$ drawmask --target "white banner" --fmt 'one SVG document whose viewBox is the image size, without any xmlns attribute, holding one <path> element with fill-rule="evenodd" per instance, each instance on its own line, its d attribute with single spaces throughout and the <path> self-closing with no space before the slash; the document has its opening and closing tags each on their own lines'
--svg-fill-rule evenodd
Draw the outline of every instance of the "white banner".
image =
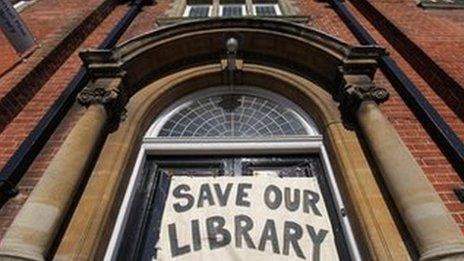
<svg viewBox="0 0 464 261">
<path fill-rule="evenodd" d="M 25 24 L 20 17 L 20 16 L 11 4 L 9 0 L 0 0 L 0 28 L 4 33 L 6 37 L 10 42 L 16 50 L 17 52 L 22 53 L 26 51 L 35 44 L 33 37 L 29 30 Z"/>
<path fill-rule="evenodd" d="M 237 260 L 325 260 L 339 260 L 334 237 L 329 218 L 316 178 L 285 178 L 260 176 L 256 177 L 174 177 L 171 182 L 162 220 L 160 236 L 157 246 L 157 260 L 212 260 L 216 261 Z"/>
</svg>

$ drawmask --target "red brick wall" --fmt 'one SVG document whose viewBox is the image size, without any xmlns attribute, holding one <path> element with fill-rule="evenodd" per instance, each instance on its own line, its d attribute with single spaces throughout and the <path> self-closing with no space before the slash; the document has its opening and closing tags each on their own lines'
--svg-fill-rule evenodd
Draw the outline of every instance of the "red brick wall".
<svg viewBox="0 0 464 261">
<path fill-rule="evenodd" d="M 34 23 L 31 29 L 35 35 L 42 35 L 43 40 L 39 39 L 44 49 L 51 51 L 62 48 L 59 44 L 66 46 L 68 54 L 60 60 L 61 64 L 53 58 L 54 63 L 48 66 L 44 73 L 49 77 L 42 82 L 35 83 L 37 89 L 35 95 L 31 95 L 30 99 L 18 104 L 17 113 L 2 130 L 0 126 L 0 168 L 2 168 L 8 160 L 56 100 L 78 71 L 82 64 L 78 55 L 79 51 L 89 48 L 96 48 L 124 15 L 129 8 L 129 4 L 120 4 L 115 7 L 108 4 L 116 1 L 93 0 L 93 2 L 85 3 L 73 1 L 64 1 L 57 7 L 54 0 L 39 0 L 36 7 L 26 10 L 22 14 L 26 23 Z M 83 112 L 83 108 L 76 105 L 57 129 L 18 185 L 19 194 L 0 209 L 0 239 L 6 231 L 66 137 Z M 120 42 L 151 29 L 155 27 L 155 18 L 166 11 L 171 1 L 163 0 L 152 6 L 146 6 L 121 38 Z M 0 78 L 0 94 L 8 95 L 15 88 L 19 85 L 18 77 L 22 77 L 29 72 L 35 69 L 42 60 L 38 58 L 50 54 L 37 49 L 30 57 L 28 63 L 17 65 Z M 43 29 L 40 25 L 40 19 L 53 21 L 60 13 L 61 8 L 66 9 L 70 16 L 59 18 L 65 23 L 62 28 L 55 28 L 45 23 Z M 107 12 L 88 12 L 104 4 Z M 94 29 L 87 33 L 78 28 Z M 83 20 L 84 13 L 93 18 Z M 8 44 L 0 40 L 0 47 Z M 69 9 L 65 8 L 69 3 Z M 35 17 L 36 11 L 39 17 Z M 37 79 L 36 73 L 33 78 Z M 44 10 L 49 10 L 49 14 Z"/>
<path fill-rule="evenodd" d="M 156 18 L 161 16 L 165 16 L 165 12 L 169 9 L 173 1 L 174 0 L 158 0 L 156 5 L 149 6 L 145 6 L 142 11 L 134 20 L 131 25 L 126 31 L 121 38 L 118 43 L 121 43 L 148 31 L 156 29 Z"/>
<path fill-rule="evenodd" d="M 85 48 L 96 47 L 106 36 L 112 28 L 123 15 L 128 8 L 127 5 L 120 5 L 114 9 L 111 13 L 85 40 L 82 44 L 79 44 L 80 39 L 70 39 L 70 41 L 75 41 L 76 45 L 69 58 L 65 59 L 65 62 L 54 71 L 55 67 L 51 66 L 52 69 L 50 78 L 41 85 L 37 86 L 38 90 L 28 103 L 24 104 L 22 109 L 0 134 L 0 169 L 4 165 L 35 126 L 58 97 L 77 72 L 82 64 L 78 55 L 79 50 Z M 1 237 L 19 210 L 32 189 L 39 179 L 73 125 L 78 118 L 80 110 L 74 109 L 70 113 L 66 119 L 57 130 L 28 171 L 18 186 L 20 194 L 7 203 L 4 207 L 0 209 L 0 237 Z M 53 10 L 55 1 L 42 0 L 42 4 L 48 1 L 49 8 Z M 50 40 L 49 44 L 53 45 L 55 43 Z M 22 71 L 22 68 L 14 69 Z M 15 77 L 8 74 L 7 77 Z M 5 87 L 2 83 L 1 88 Z M 48 46 L 43 48 L 52 48 Z"/>
<path fill-rule="evenodd" d="M 79 5 L 74 1 L 62 1 L 42 0 L 25 10 L 22 14 L 26 23 L 30 27 L 40 46 L 23 62 L 13 64 L 9 64 L 16 54 L 10 52 L 5 54 L 6 59 L 5 64 L 11 66 L 5 69 L 9 72 L 0 78 L 0 132 L 4 129 L 7 125 L 23 108 L 44 84 L 86 38 L 89 34 L 113 8 L 115 0 L 94 0 L 82 1 Z M 3 37 L 0 46 L 8 45 Z"/>
<path fill-rule="evenodd" d="M 49 67 L 44 74 L 48 76 L 38 82 L 33 88 L 32 94 L 12 105 L 15 111 L 8 121 L 4 121 L 4 128 L 0 128 L 0 167 L 2 167 L 60 94 L 81 66 L 77 53 L 82 48 L 95 47 L 99 44 L 128 8 L 126 4 L 120 4 L 101 23 L 96 22 L 96 29 L 92 31 L 93 26 L 87 25 L 86 33 L 79 33 L 74 40 L 70 39 L 66 53 L 62 55 L 58 63 Z M 381 108 L 396 128 L 401 136 L 459 224 L 464 230 L 464 205 L 458 202 L 451 189 L 463 184 L 456 172 L 410 110 L 404 103 L 382 73 L 377 73 L 376 82 L 390 90 L 391 98 Z M 453 43 L 464 44 L 464 39 L 460 38 L 464 31 L 461 18 L 442 12 L 429 13 L 411 4 L 404 5 L 401 11 L 397 1 L 387 2 L 374 1 L 397 26 L 405 26 L 410 29 L 399 28 L 416 42 L 446 72 L 462 85 L 464 81 L 458 59 L 449 57 L 455 53 L 450 47 Z M 26 22 L 31 25 L 34 33 L 45 48 L 52 48 L 83 21 L 75 22 L 77 14 L 90 14 L 89 10 L 101 4 L 104 0 L 87 0 L 89 4 L 82 4 L 82 1 L 60 1 L 70 6 L 54 6 L 52 0 L 39 0 L 37 4 L 24 12 Z M 56 152 L 64 139 L 81 114 L 83 109 L 76 106 L 71 111 L 30 168 L 19 185 L 20 194 L 0 210 L 0 239 Z M 346 3 L 350 9 L 381 45 L 387 48 L 391 55 L 458 134 L 464 139 L 464 124 L 448 106 L 443 98 L 436 93 L 438 86 L 430 86 L 429 81 L 415 71 L 413 66 L 396 51 L 393 42 L 387 40 L 377 30 L 348 0 Z M 321 1 L 300 1 L 301 14 L 311 15 L 310 25 L 351 43 L 359 43 L 331 8 Z M 123 36 L 121 42 L 149 30 L 154 29 L 156 18 L 168 9 L 173 0 L 159 0 L 157 5 L 145 7 Z M 31 56 L 30 63 L 20 64 L 0 79 L 0 98 L 5 96 L 19 84 L 19 78 L 23 77 L 42 61 L 38 54 L 42 51 L 38 50 Z M 429 43 L 433 40 L 428 33 L 416 32 L 412 24 L 415 20 L 402 19 L 396 12 L 400 12 L 406 17 L 410 10 L 418 17 L 417 22 L 422 23 L 427 20 L 427 30 L 440 33 L 443 26 L 447 26 L 455 22 L 461 25 L 460 29 L 455 26 L 442 37 L 443 41 L 448 43 L 447 47 L 441 47 L 436 51 L 431 51 Z M 66 20 L 66 29 L 59 30 L 54 26 L 57 22 L 51 18 L 60 16 L 59 9 L 67 10 L 60 21 Z M 1 48 L 0 55 L 6 54 L 12 50 Z M 5 42 L 0 37 L 0 46 L 4 46 Z M 417 25 L 421 30 L 423 25 Z"/>
<path fill-rule="evenodd" d="M 464 76 L 462 72 L 464 54 L 458 50 L 464 50 L 464 35 L 463 24 L 455 20 L 458 14 L 464 16 L 464 10 L 449 10 L 450 16 L 445 16 L 441 11 L 441 16 L 431 15 L 421 8 L 417 8 L 408 1 L 398 1 L 393 4 L 387 2 L 356 0 L 350 1 L 357 7 L 409 63 L 447 104 L 460 119 L 464 119 L 464 88 Z M 455 122 L 448 122 L 456 131 L 463 129 L 455 126 Z"/>
<path fill-rule="evenodd" d="M 464 204 L 460 203 L 454 193 L 453 188 L 463 186 L 463 182 L 455 170 L 436 144 L 424 129 L 420 122 L 402 100 L 396 91 L 380 71 L 376 76 L 375 81 L 390 92 L 390 99 L 380 107 L 397 130 L 402 139 L 408 147 L 427 176 L 464 232 Z M 382 47 L 385 47 L 401 68 L 419 88 L 431 104 L 435 107 L 445 120 L 462 139 L 464 139 L 464 123 L 453 111 L 436 91 L 446 87 L 433 88 L 413 68 L 366 18 L 349 1 L 345 2 L 349 9 Z M 328 4 L 322 2 L 306 1 L 301 8 L 302 13 L 309 13 L 316 19 L 310 24 L 319 29 L 351 43 L 358 43 L 350 31 L 338 18 L 331 8 L 327 8 Z M 397 0 L 391 5 L 396 6 L 395 17 L 402 17 L 403 21 L 407 21 L 413 26 L 416 20 L 418 28 L 426 19 L 438 19 L 427 13 L 423 13 L 422 9 L 413 5 L 405 5 L 399 8 Z M 440 26 L 428 25 L 428 32 L 419 31 L 425 41 L 433 41 L 432 35 L 441 30 Z M 455 50 L 448 48 L 438 53 L 431 53 L 435 56 L 441 55 L 437 60 L 439 64 L 454 54 Z M 464 38 L 459 39 L 459 35 L 464 33 L 464 29 L 463 26 L 455 36 L 448 31 L 456 41 L 460 41 L 460 44 L 464 44 Z M 407 19 L 409 13 L 420 13 L 423 17 L 419 19 Z M 454 17 L 448 19 L 444 11 L 440 13 L 441 19 L 451 21 Z M 381 1 L 385 9 L 394 8 L 388 6 L 389 1 Z M 460 66 L 460 72 L 464 75 L 464 66 Z M 450 58 L 447 62 L 452 63 L 455 58 Z M 458 55 L 464 59 L 464 52 Z M 455 60 L 454 67 L 458 66 Z M 385 12 L 387 19 L 389 13 Z M 424 49 L 428 53 L 429 49 Z M 448 65 L 445 69 L 452 66 Z"/>
<path fill-rule="evenodd" d="M 391 121 L 425 173 L 464 232 L 464 204 L 460 203 L 452 190 L 456 187 L 463 186 L 463 181 L 440 150 L 437 145 L 425 131 L 423 127 L 401 100 L 396 92 L 389 101 L 381 107 Z M 402 27 L 398 28 L 428 55 L 432 58 L 439 67 L 461 85 L 455 86 L 463 89 L 462 77 L 456 78 L 454 73 L 450 68 L 458 67 L 459 61 L 455 58 L 461 55 L 464 60 L 464 53 L 455 54 L 457 49 L 453 49 L 453 42 L 460 42 L 459 45 L 464 45 L 464 28 L 459 29 L 454 25 L 445 30 L 443 25 L 450 21 L 439 21 L 420 8 L 401 1 L 406 4 L 401 9 L 396 1 L 390 7 L 384 7 L 393 11 L 388 11 L 380 9 L 387 19 L 391 20 L 396 26 L 396 18 L 400 16 L 409 17 L 409 19 L 402 18 L 403 22 L 407 22 L 411 31 L 407 31 Z M 456 96 L 445 90 L 449 87 L 446 82 L 430 81 L 427 75 L 433 74 L 433 70 L 429 73 L 423 74 L 413 70 L 417 68 L 413 63 L 418 62 L 402 56 L 397 50 L 403 45 L 392 47 L 395 41 L 389 41 L 382 37 L 380 33 L 374 29 L 374 25 L 361 17 L 361 13 L 356 11 L 354 6 L 349 2 L 349 7 L 372 33 L 379 44 L 387 48 L 390 54 L 416 85 L 424 95 L 461 139 L 464 139 L 464 129 L 463 114 L 457 115 L 462 112 L 462 101 L 459 101 L 459 107 L 456 107 Z M 383 77 L 378 82 L 390 88 L 390 94 L 394 94 L 391 86 Z M 440 45 L 439 52 L 429 48 L 427 44 L 435 41 L 435 45 Z M 464 68 L 460 66 L 461 74 L 464 73 Z M 430 66 L 425 69 L 431 70 Z"/>
</svg>

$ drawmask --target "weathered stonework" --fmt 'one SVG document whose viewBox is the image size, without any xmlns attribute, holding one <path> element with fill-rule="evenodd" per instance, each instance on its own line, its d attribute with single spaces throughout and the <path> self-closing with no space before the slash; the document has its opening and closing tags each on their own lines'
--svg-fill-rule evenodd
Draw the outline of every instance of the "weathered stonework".
<svg viewBox="0 0 464 261">
<path fill-rule="evenodd" d="M 385 102 L 388 98 L 388 93 L 385 88 L 378 87 L 373 83 L 366 83 L 368 84 L 349 85 L 344 88 L 346 99 L 348 99 L 350 104 L 356 105 L 363 101 L 371 100 L 377 103 Z"/>
<path fill-rule="evenodd" d="M 345 112 L 346 120 L 351 121 L 357 110 L 362 102 L 367 101 L 373 101 L 378 104 L 384 102 L 388 99 L 389 95 L 386 89 L 378 86 L 373 82 L 369 76 L 365 75 L 352 75 L 348 74 L 343 76 L 344 80 L 343 87 L 341 87 L 341 92 L 338 98 L 341 104 L 340 106 L 341 110 Z"/>
<path fill-rule="evenodd" d="M 46 260 L 53 243 L 60 229 L 76 195 L 79 185 L 82 181 L 98 149 L 98 145 L 106 129 L 107 115 L 102 105 L 97 104 L 90 106 L 71 132 L 47 169 L 39 182 L 5 235 L 0 245 L 0 260 L 33 260 L 37 261 Z"/>
<path fill-rule="evenodd" d="M 93 104 L 99 104 L 104 105 L 106 109 L 110 119 L 111 127 L 114 131 L 120 121 L 124 120 L 126 111 L 125 106 L 129 98 L 122 86 L 122 79 L 118 78 L 107 78 L 105 79 L 98 79 L 93 83 L 86 87 L 78 94 L 77 101 L 82 105 L 87 107 Z"/>
<path fill-rule="evenodd" d="M 195 67 L 165 77 L 148 85 L 133 96 L 128 104 L 128 118 L 121 125 L 118 131 L 110 135 L 105 145 L 79 205 L 57 252 L 56 260 L 83 259 L 99 259 L 104 255 L 108 241 L 122 197 L 119 191 L 127 186 L 129 170 L 133 167 L 133 156 L 137 153 L 141 142 L 140 138 L 157 114 L 172 102 L 189 93 L 204 88 L 204 82 L 219 86 L 222 82 L 222 65 L 217 64 Z M 318 120 L 318 124 L 326 137 L 326 144 L 339 174 L 339 182 L 347 196 L 347 201 L 351 203 L 347 210 L 356 225 L 356 232 L 360 237 L 360 243 L 363 247 L 363 254 L 370 257 L 375 257 L 379 260 L 387 260 L 392 257 L 396 260 L 404 260 L 408 258 L 407 250 L 375 180 L 356 134 L 346 129 L 343 125 L 339 110 L 331 95 L 315 84 L 294 74 L 265 66 L 243 63 L 243 84 L 257 86 L 276 92 L 293 100 L 299 104 Z M 92 220 L 87 219 L 92 216 Z"/>
</svg>

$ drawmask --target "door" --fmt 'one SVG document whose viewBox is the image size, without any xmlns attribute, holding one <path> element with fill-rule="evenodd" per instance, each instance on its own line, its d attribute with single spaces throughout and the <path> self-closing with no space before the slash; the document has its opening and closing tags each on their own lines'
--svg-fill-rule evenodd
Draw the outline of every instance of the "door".
<svg viewBox="0 0 464 261">
<path fill-rule="evenodd" d="M 306 178 L 315 180 L 320 191 L 322 197 L 333 234 L 335 249 L 339 258 L 343 260 L 349 260 L 349 256 L 345 237 L 339 220 L 336 213 L 336 209 L 322 164 L 318 154 L 308 155 L 274 156 L 259 156 L 229 157 L 225 156 L 203 157 L 161 157 L 149 156 L 146 162 L 143 174 L 137 185 L 127 224 L 123 233 L 121 245 L 117 256 L 117 260 L 151 260 L 159 258 L 157 248 L 160 238 L 163 238 L 162 227 L 164 209 L 169 196 L 171 180 L 180 177 L 200 178 L 229 177 L 235 180 L 245 179 L 249 180 L 253 177 L 269 177 L 278 178 L 285 183 L 287 179 L 298 178 L 302 180 Z M 313 255 L 308 255 L 307 259 L 318 259 Z M 294 242 L 287 245 L 292 246 L 297 250 Z"/>
</svg>

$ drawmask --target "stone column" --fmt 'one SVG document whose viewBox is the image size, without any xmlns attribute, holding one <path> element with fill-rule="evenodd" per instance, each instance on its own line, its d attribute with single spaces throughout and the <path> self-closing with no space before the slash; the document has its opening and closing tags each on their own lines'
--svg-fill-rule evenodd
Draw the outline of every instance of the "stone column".
<svg viewBox="0 0 464 261">
<path fill-rule="evenodd" d="M 388 95 L 385 89 L 375 86 L 367 75 L 345 75 L 344 100 L 346 107 L 352 108 L 359 127 L 378 168 L 399 212 L 405 223 L 420 253 L 420 260 L 434 260 L 446 258 L 460 260 L 464 260 L 464 239 L 459 228 L 444 205 L 439 196 L 428 180 L 420 167 L 389 121 L 380 110 L 377 103 L 386 99 Z"/>
<path fill-rule="evenodd" d="M 99 80 L 86 88 L 79 94 L 78 101 L 89 108 L 76 124 L 51 162 L 33 191 L 6 233 L 0 245 L 0 260 L 46 260 L 49 250 L 61 226 L 70 205 L 82 180 L 87 172 L 90 163 L 98 150 L 98 146 L 102 137 L 106 130 L 108 121 L 107 104 L 114 104 L 118 97 L 119 80 Z"/>
</svg>

